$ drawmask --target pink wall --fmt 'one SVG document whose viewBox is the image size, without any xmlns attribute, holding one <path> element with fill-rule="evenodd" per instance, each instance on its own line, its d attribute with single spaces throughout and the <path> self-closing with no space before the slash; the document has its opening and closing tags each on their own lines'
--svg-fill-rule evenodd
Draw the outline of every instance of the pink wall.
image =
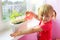
<svg viewBox="0 0 60 40">
<path fill-rule="evenodd" d="M 37 40 L 37 33 L 31 33 L 33 34 L 28 34 L 23 37 L 17 40 Z"/>
</svg>

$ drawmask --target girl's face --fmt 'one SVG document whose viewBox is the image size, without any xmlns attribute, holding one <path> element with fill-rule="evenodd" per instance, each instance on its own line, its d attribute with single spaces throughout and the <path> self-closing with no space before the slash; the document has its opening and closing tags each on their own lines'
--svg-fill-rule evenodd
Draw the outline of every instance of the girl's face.
<svg viewBox="0 0 60 40">
<path fill-rule="evenodd" d="M 52 20 L 52 15 L 50 14 L 48 15 L 40 15 L 40 20 L 45 23 L 51 20 Z"/>
</svg>

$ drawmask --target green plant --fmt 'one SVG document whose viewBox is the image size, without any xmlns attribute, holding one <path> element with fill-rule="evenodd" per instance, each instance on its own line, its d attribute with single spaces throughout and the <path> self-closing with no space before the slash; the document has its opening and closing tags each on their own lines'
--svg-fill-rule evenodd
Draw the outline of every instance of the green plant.
<svg viewBox="0 0 60 40">
<path fill-rule="evenodd" d="M 10 16 L 11 22 L 16 23 L 17 23 L 16 18 L 16 17 L 24 15 L 23 14 L 18 12 L 15 10 L 13 10 Z"/>
<path fill-rule="evenodd" d="M 4 3 L 6 2 L 2 2 L 2 5 L 6 4 Z"/>
<path fill-rule="evenodd" d="M 14 19 L 18 16 L 20 16 L 18 12 L 15 10 L 13 10 L 10 16 L 10 19 Z"/>
</svg>

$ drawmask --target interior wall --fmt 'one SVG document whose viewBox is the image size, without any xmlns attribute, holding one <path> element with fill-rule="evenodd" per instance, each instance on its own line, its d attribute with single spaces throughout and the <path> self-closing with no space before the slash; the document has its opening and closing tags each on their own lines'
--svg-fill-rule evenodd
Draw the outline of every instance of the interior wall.
<svg viewBox="0 0 60 40">
<path fill-rule="evenodd" d="M 0 33 L 2 31 L 6 28 L 8 28 L 7 24 L 3 22 L 2 17 L 2 0 L 0 0 Z"/>
<path fill-rule="evenodd" d="M 0 32 L 4 27 L 3 28 L 2 18 L 2 0 L 0 0 Z"/>
</svg>

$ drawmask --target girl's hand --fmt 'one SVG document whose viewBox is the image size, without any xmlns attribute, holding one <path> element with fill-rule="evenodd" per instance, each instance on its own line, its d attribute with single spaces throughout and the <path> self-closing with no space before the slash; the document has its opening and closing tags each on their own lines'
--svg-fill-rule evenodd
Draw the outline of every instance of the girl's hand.
<svg viewBox="0 0 60 40">
<path fill-rule="evenodd" d="M 9 35 L 12 37 L 15 37 L 20 35 L 20 32 L 15 32 Z"/>
</svg>

